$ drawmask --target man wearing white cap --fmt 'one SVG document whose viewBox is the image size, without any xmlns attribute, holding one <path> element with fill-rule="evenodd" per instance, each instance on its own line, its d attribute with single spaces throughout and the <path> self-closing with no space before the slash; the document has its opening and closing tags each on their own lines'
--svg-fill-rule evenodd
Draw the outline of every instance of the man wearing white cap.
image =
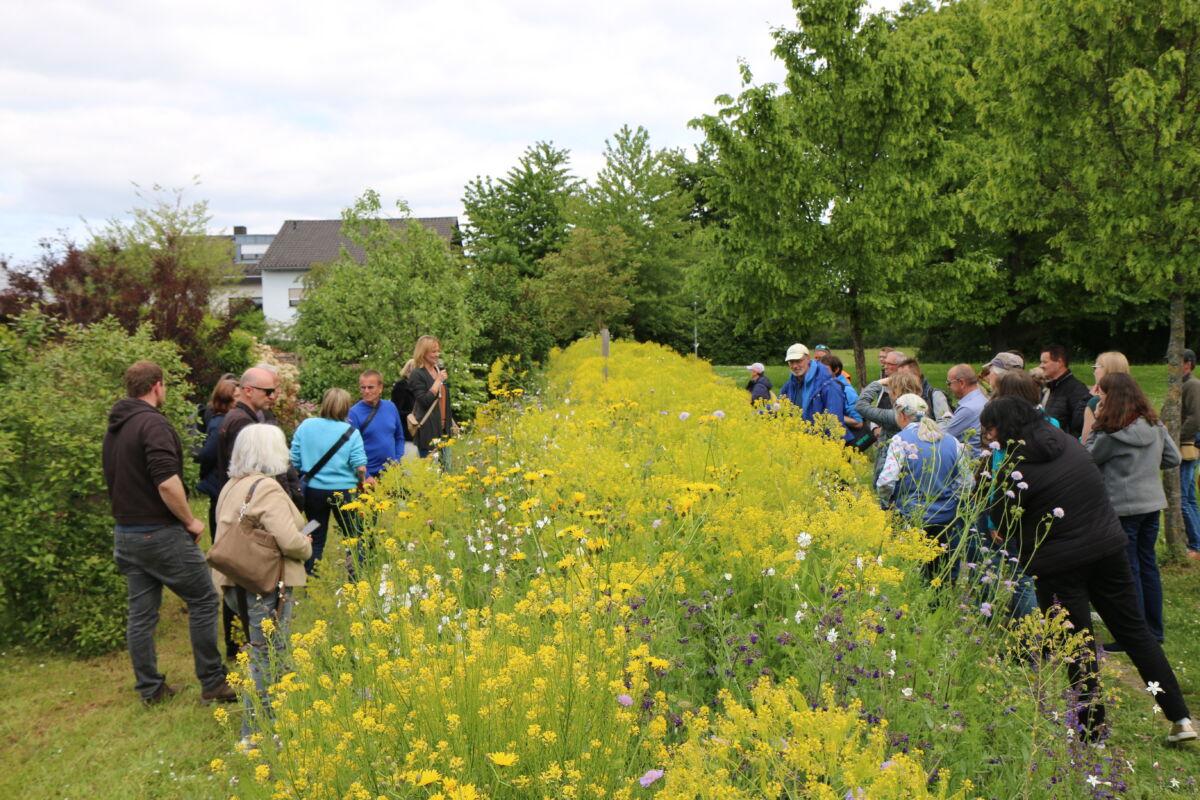
<svg viewBox="0 0 1200 800">
<path fill-rule="evenodd" d="M 828 368 L 822 362 L 812 360 L 806 346 L 798 343 L 789 347 L 785 359 L 792 374 L 779 393 L 786 398 L 794 405 L 801 408 L 803 420 L 812 421 L 819 414 L 831 414 L 842 427 L 842 439 L 850 440 L 853 436 L 844 426 L 844 393 L 840 384 L 835 381 Z"/>
<path fill-rule="evenodd" d="M 746 387 L 750 394 L 751 405 L 757 404 L 760 400 L 765 404 L 771 401 L 772 382 L 764 375 L 765 367 L 760 361 L 747 366 L 750 376 Z"/>
</svg>

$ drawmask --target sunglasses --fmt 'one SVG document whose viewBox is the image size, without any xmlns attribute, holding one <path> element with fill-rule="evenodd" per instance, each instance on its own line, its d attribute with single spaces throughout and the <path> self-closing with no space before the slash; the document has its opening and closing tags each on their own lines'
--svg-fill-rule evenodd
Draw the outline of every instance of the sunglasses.
<svg viewBox="0 0 1200 800">
<path fill-rule="evenodd" d="M 264 388 L 246 384 L 241 388 L 255 389 L 262 392 L 269 397 L 273 395 L 277 391 L 277 387 L 269 388 Z"/>
</svg>

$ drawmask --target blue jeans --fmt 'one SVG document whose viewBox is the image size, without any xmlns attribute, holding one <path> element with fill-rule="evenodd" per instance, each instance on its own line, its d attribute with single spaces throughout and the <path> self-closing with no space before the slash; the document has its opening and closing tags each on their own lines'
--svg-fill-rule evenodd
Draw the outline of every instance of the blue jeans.
<svg viewBox="0 0 1200 800">
<path fill-rule="evenodd" d="M 270 701 L 267 690 L 269 686 L 277 682 L 284 670 L 284 657 L 289 638 L 289 629 L 294 604 L 293 587 L 283 587 L 284 596 L 277 616 L 276 605 L 279 595 L 279 589 L 264 595 L 257 595 L 251 591 L 245 591 L 249 621 L 248 645 L 250 673 L 255 685 L 258 701 L 257 705 L 269 713 Z M 241 735 L 245 738 L 255 731 L 256 699 L 248 691 L 244 696 L 244 712 Z M 237 588 L 228 586 L 225 590 L 225 603 L 236 610 L 239 602 Z M 263 629 L 263 621 L 268 618 L 274 619 L 276 629 L 268 636 Z"/>
<path fill-rule="evenodd" d="M 1181 492 L 1181 501 L 1184 523 L 1186 531 L 1188 549 L 1194 551 L 1200 551 L 1200 507 L 1197 502 L 1197 466 L 1200 462 L 1195 460 L 1181 462 L 1180 470 Z"/>
<path fill-rule="evenodd" d="M 1134 582 L 1137 604 L 1142 611 L 1148 628 L 1160 643 L 1164 639 L 1162 605 L 1163 595 L 1155 547 L 1159 530 L 1159 510 L 1149 513 L 1120 517 L 1121 523 L 1129 539 L 1127 553 Z"/>
<path fill-rule="evenodd" d="M 114 559 L 118 569 L 126 579 L 128 598 L 127 644 L 136 680 L 136 689 L 144 700 L 149 700 L 165 682 L 165 676 L 158 671 L 154 636 L 159 616 L 163 585 L 175 592 L 186 603 L 195 671 L 203 690 L 212 691 L 225 681 L 225 671 L 218 648 L 216 622 L 219 599 L 203 554 L 189 533 L 179 523 L 148 531 L 114 532 Z"/>
</svg>

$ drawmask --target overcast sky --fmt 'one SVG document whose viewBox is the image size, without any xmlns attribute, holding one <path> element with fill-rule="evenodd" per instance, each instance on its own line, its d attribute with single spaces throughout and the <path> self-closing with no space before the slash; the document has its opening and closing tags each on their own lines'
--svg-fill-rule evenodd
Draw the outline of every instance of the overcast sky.
<svg viewBox="0 0 1200 800">
<path fill-rule="evenodd" d="M 596 173 L 605 139 L 624 124 L 646 126 L 655 146 L 685 146 L 700 141 L 686 122 L 713 109 L 715 96 L 739 91 L 738 58 L 748 60 L 758 81 L 782 79 L 782 69 L 770 56 L 772 26 L 793 24 L 788 0 L 609 0 L 605 4 L 546 0 L 376 0 L 165 3 L 147 0 L 9 0 L 0 5 L 4 47 L 0 54 L 0 253 L 19 263 L 34 256 L 38 241 L 66 228 L 78 240 L 87 235 L 81 217 L 95 226 L 136 204 L 132 183 L 187 187 L 197 175 L 202 184 L 187 196 L 209 201 L 214 232 L 246 224 L 252 233 L 274 233 L 287 218 L 334 218 L 365 188 L 376 188 L 388 203 L 403 197 L 417 216 L 461 215 L 463 186 L 477 175 L 501 175 L 538 139 L 570 149 L 575 172 L 586 178 Z"/>
</svg>

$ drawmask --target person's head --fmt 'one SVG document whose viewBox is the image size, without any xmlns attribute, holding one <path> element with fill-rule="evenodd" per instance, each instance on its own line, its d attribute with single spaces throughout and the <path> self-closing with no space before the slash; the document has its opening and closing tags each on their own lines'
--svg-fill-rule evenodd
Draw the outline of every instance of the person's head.
<svg viewBox="0 0 1200 800">
<path fill-rule="evenodd" d="M 124 373 L 124 381 L 127 397 L 131 398 L 142 399 L 156 407 L 161 407 L 165 397 L 164 375 L 161 367 L 154 362 L 146 360 L 134 362 Z"/>
<path fill-rule="evenodd" d="M 789 347 L 785 356 L 785 360 L 791 372 L 794 377 L 801 378 L 805 376 L 811 364 L 811 360 L 808 348 L 799 342 Z"/>
<path fill-rule="evenodd" d="M 978 378 L 969 364 L 959 364 L 950 368 L 947 374 L 947 387 L 958 400 L 973 391 L 977 390 Z"/>
<path fill-rule="evenodd" d="M 1101 401 L 1096 413 L 1095 430 L 1114 432 L 1127 426 L 1141 416 L 1152 425 L 1159 421 L 1148 399 L 1131 375 L 1120 373 L 1112 373 L 1104 376 L 1098 384 Z"/>
<path fill-rule="evenodd" d="M 839 357 L 830 353 L 824 361 L 825 364 L 829 369 L 832 375 L 836 377 L 842 374 L 844 369 L 843 363 Z"/>
<path fill-rule="evenodd" d="M 253 474 L 278 475 L 287 472 L 290 462 L 290 457 L 283 431 L 277 425 L 265 424 L 251 424 L 240 431 L 235 441 L 229 465 L 229 478 L 234 479 Z"/>
<path fill-rule="evenodd" d="M 907 360 L 907 356 L 902 352 L 898 350 L 889 350 L 884 357 L 883 363 L 884 371 L 888 377 L 895 375 L 902 363 Z"/>
<path fill-rule="evenodd" d="M 232 407 L 235 401 L 235 395 L 238 388 L 236 378 L 232 379 L 223 378 L 216 383 L 210 397 L 209 406 L 215 414 L 224 414 Z"/>
<path fill-rule="evenodd" d="M 903 427 L 913 422 L 917 422 L 925 417 L 928 413 L 928 405 L 920 395 L 915 393 L 905 393 L 897 397 L 893 404 L 894 411 L 898 426 Z"/>
<path fill-rule="evenodd" d="M 914 358 L 907 358 L 898 364 L 898 370 L 910 372 L 923 381 L 923 376 L 918 361 Z"/>
<path fill-rule="evenodd" d="M 905 394 L 912 394 L 921 395 L 923 391 L 923 385 L 920 379 L 910 372 L 898 372 L 889 378 L 888 385 L 888 391 L 891 397 L 899 397 Z"/>
<path fill-rule="evenodd" d="M 375 370 L 367 370 L 361 373 L 359 380 L 359 388 L 362 401 L 372 406 L 378 404 L 382 393 L 383 385 L 383 379 L 381 373 Z"/>
<path fill-rule="evenodd" d="M 1009 395 L 992 399 L 982 410 L 980 416 L 980 425 L 985 441 L 996 442 L 1003 446 L 1010 442 L 1019 440 L 1022 431 L 1026 426 L 1043 418 L 1042 411 L 1023 398 L 1015 395 Z"/>
<path fill-rule="evenodd" d="M 829 349 L 826 345 L 820 344 L 814 347 L 811 355 L 813 359 L 828 364 L 828 358 L 832 355 Z"/>
<path fill-rule="evenodd" d="M 999 381 L 1009 371 L 1024 371 L 1024 359 L 1019 355 L 1008 351 L 997 353 L 985 366 L 984 376 L 994 391 Z"/>
<path fill-rule="evenodd" d="M 1196 361 L 1196 355 L 1194 351 L 1190 349 L 1183 350 L 1182 363 L 1183 374 L 1186 376 L 1193 372 Z"/>
<path fill-rule="evenodd" d="M 349 392 L 336 386 L 327 390 L 323 396 L 319 411 L 320 417 L 341 422 L 346 420 L 353 401 Z"/>
<path fill-rule="evenodd" d="M 278 373 L 261 366 L 257 366 L 249 369 L 243 374 L 240 382 L 241 388 L 241 397 L 244 402 L 256 411 L 260 411 L 271 406 L 275 399 L 279 386 L 279 378 Z"/>
<path fill-rule="evenodd" d="M 1051 344 L 1043 348 L 1040 357 L 1040 366 L 1047 381 L 1053 381 L 1065 374 L 1069 368 L 1069 361 L 1066 348 L 1058 344 Z"/>
<path fill-rule="evenodd" d="M 1023 371 L 1008 371 L 1000 378 L 995 385 L 994 397 L 1013 396 L 1021 397 L 1033 405 L 1039 404 L 1041 400 L 1041 388 L 1032 375 Z"/>
<path fill-rule="evenodd" d="M 765 368 L 763 364 L 759 362 L 748 365 L 747 368 L 751 380 L 756 380 L 764 374 Z"/>
<path fill-rule="evenodd" d="M 1117 351 L 1106 351 L 1097 356 L 1092 368 L 1094 378 L 1097 383 L 1107 374 L 1130 374 L 1130 368 L 1127 358 L 1121 353 Z"/>
<path fill-rule="evenodd" d="M 411 374 L 413 370 L 417 365 L 414 359 L 410 358 L 404 364 L 400 372 L 401 377 L 406 380 Z"/>
<path fill-rule="evenodd" d="M 886 358 L 888 353 L 892 352 L 892 348 L 888 347 L 880 347 L 878 354 L 878 360 L 881 367 L 885 366 Z"/>
<path fill-rule="evenodd" d="M 440 357 L 440 341 L 435 337 L 428 335 L 424 335 L 419 337 L 414 347 L 413 358 L 415 365 L 423 367 L 435 367 Z"/>
</svg>

